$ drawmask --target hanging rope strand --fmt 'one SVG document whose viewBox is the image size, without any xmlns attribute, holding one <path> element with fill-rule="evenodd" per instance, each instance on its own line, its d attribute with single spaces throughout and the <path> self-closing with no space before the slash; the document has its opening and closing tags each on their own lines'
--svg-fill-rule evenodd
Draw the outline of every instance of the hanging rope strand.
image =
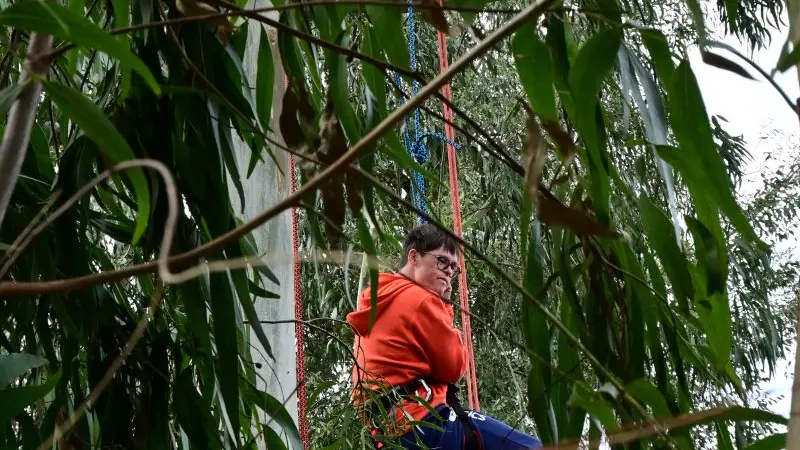
<svg viewBox="0 0 800 450">
<path fill-rule="evenodd" d="M 459 260 L 460 269 L 459 276 L 459 294 L 461 309 L 462 332 L 468 355 L 467 396 L 469 409 L 480 410 L 477 386 L 477 376 L 474 357 L 469 309 L 469 300 L 467 286 L 467 275 L 464 255 L 462 250 Z M 451 87 L 449 82 L 442 87 L 442 95 L 448 102 L 443 103 L 443 113 L 445 120 L 444 127 L 447 146 L 447 153 L 449 174 L 451 203 L 454 225 L 454 232 L 458 237 L 462 238 L 462 225 L 457 164 L 454 127 L 452 126 L 453 118 L 453 111 L 447 104 L 451 98 Z M 438 31 L 437 35 L 438 53 L 441 72 L 447 71 L 449 65 L 447 47 L 447 38 L 444 32 Z M 442 6 L 442 0 L 438 3 Z"/>
<path fill-rule="evenodd" d="M 425 140 L 432 137 L 447 144 L 447 150 L 451 205 L 454 222 L 454 232 L 457 236 L 462 237 L 462 225 L 456 156 L 456 150 L 461 148 L 455 141 L 452 109 L 444 103 L 445 134 L 434 132 L 421 132 L 420 107 L 415 107 L 413 113 L 413 139 L 409 129 L 408 116 L 404 120 L 403 140 L 407 150 L 417 163 L 423 165 L 428 161 L 429 155 Z M 469 309 L 465 260 L 461 251 L 459 281 L 459 292 L 463 340 L 468 353 L 468 368 L 466 376 L 467 386 L 467 398 L 469 408 L 478 411 L 479 407 L 477 383 L 477 374 L 474 357 Z M 425 200 L 425 179 L 420 173 L 412 171 L 412 203 L 423 212 L 427 212 Z M 417 71 L 415 26 L 413 5 L 412 0 L 408 0 L 409 51 L 411 70 Z M 438 49 L 441 72 L 447 70 L 449 64 L 448 60 L 446 34 L 437 31 Z M 451 88 L 449 82 L 442 87 L 442 94 L 448 101 L 451 97 Z M 418 81 L 412 79 L 412 96 L 418 92 Z M 399 74 L 395 74 L 396 85 L 402 88 L 402 80 Z M 420 223 L 424 223 L 424 217 L 418 217 Z M 440 6 L 443 0 L 439 0 Z"/>
</svg>

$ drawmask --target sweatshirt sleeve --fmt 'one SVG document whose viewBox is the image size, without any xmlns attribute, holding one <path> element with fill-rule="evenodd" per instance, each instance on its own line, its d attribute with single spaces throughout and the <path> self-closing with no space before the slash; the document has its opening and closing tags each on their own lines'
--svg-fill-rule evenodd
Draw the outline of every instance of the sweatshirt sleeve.
<svg viewBox="0 0 800 450">
<path fill-rule="evenodd" d="M 430 376 L 444 383 L 455 383 L 463 376 L 467 367 L 466 349 L 463 344 L 460 332 L 453 324 L 453 314 L 452 307 L 441 300 L 431 295 L 426 295 L 419 304 L 413 317 L 414 336 L 416 336 L 432 368 Z"/>
</svg>

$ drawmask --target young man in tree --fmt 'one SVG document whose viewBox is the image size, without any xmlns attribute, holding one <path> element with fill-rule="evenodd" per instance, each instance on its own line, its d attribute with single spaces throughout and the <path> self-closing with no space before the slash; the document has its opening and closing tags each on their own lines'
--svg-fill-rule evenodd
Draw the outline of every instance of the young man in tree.
<svg viewBox="0 0 800 450">
<path fill-rule="evenodd" d="M 459 272 L 457 243 L 444 232 L 428 223 L 411 230 L 404 242 L 402 267 L 398 273 L 381 273 L 378 278 L 376 311 L 372 306 L 371 288 L 367 287 L 360 295 L 357 311 L 348 314 L 347 319 L 355 331 L 355 350 L 357 363 L 353 370 L 356 403 L 363 407 L 363 416 L 373 428 L 373 435 L 400 436 L 399 444 L 408 449 L 427 448 L 449 450 L 508 450 L 541 448 L 540 441 L 484 414 L 463 410 L 457 398 L 455 385 L 467 371 L 467 353 L 459 330 L 455 328 L 453 306 L 449 301 L 452 279 Z M 409 421 L 423 421 L 440 427 L 443 431 L 423 424 L 410 424 Z M 376 438 L 376 447 L 381 448 L 384 444 Z M 437 414 L 432 414 L 429 407 L 434 408 Z"/>
</svg>

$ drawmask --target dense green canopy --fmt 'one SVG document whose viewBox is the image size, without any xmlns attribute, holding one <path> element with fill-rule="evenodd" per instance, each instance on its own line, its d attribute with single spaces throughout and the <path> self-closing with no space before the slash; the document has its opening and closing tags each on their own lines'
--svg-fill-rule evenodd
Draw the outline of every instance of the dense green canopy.
<svg viewBox="0 0 800 450">
<path fill-rule="evenodd" d="M 766 177 L 752 198 L 738 196 L 748 144 L 718 116 L 709 117 L 687 51 L 698 46 L 708 64 L 740 74 L 755 73 L 745 59 L 724 51 L 712 30 L 733 34 L 754 49 L 785 36 L 770 34 L 786 14 L 782 1 L 507 1 L 461 0 L 415 3 L 417 72 L 410 71 L 406 1 L 275 2 L 275 20 L 252 12 L 253 3 L 208 2 L 226 14 L 185 17 L 199 4 L 166 0 L 71 0 L 65 3 L 25 0 L 1 3 L 0 113 L 4 118 L 0 191 L 12 193 L 0 227 L 0 447 L 46 448 L 54 431 L 68 428 L 58 448 L 300 448 L 298 427 L 283 404 L 296 390 L 288 386 L 285 399 L 258 389 L 250 348 L 255 341 L 270 349 L 253 305 L 290 300 L 273 293 L 280 281 L 266 265 L 199 270 L 196 277 L 175 282 L 156 264 L 168 236 L 172 255 L 188 253 L 170 269 L 260 254 L 249 228 L 243 229 L 234 205 L 264 193 L 247 191 L 241 181 L 288 151 L 296 156 L 299 191 L 283 208 L 299 207 L 308 406 L 312 448 L 370 448 L 368 436 L 349 400 L 352 332 L 341 320 L 353 308 L 357 292 L 400 258 L 400 238 L 418 220 L 410 202 L 413 171 L 425 176 L 430 221 L 452 227 L 447 168 L 443 143 L 428 139 L 429 161 L 421 166 L 410 157 L 400 138 L 407 125 L 392 111 L 419 105 L 425 131 L 443 128 L 436 27 L 448 30 L 464 234 L 474 344 L 482 409 L 551 443 L 610 437 L 621 448 L 741 448 L 765 438 L 762 448 L 781 448 L 786 419 L 771 413 L 756 389 L 792 346 L 797 264 L 772 248 L 794 236 L 798 209 L 798 162 Z M 246 27 L 249 20 L 273 26 L 288 88 L 283 98 L 273 98 L 276 75 L 265 29 Z M 247 167 L 237 166 L 233 148 L 240 138 L 253 152 Z M 157 161 L 174 180 L 150 166 L 120 169 L 116 164 L 134 159 Z M 790 70 L 799 58 L 788 46 L 777 69 Z M 243 59 L 258 65 L 257 83 L 246 83 Z M 272 103 L 283 105 L 278 130 L 270 130 Z M 94 178 L 112 166 L 122 171 L 81 191 Z M 27 103 L 34 115 L 30 130 L 18 120 Z M 363 255 L 378 255 L 389 264 L 362 266 Z M 421 93 L 409 99 L 411 79 L 420 81 Z M 10 163 L 17 153 L 24 159 L 18 175 Z M 295 370 L 278 359 L 273 368 Z M 173 212 L 175 229 L 164 225 Z"/>
</svg>

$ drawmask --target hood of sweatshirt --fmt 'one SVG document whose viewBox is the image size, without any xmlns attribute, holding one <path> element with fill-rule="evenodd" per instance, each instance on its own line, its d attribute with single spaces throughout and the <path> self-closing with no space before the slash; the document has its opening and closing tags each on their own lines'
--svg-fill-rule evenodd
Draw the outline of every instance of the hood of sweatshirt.
<svg viewBox="0 0 800 450">
<path fill-rule="evenodd" d="M 389 273 L 380 273 L 378 279 L 378 287 L 375 320 L 379 318 L 390 302 L 397 298 L 400 293 L 408 289 L 419 288 L 416 284 L 405 277 L 401 275 Z M 369 331 L 370 323 L 370 317 L 373 312 L 371 297 L 371 285 L 359 294 L 357 310 L 347 315 L 346 320 L 360 336 L 367 336 Z"/>
</svg>

